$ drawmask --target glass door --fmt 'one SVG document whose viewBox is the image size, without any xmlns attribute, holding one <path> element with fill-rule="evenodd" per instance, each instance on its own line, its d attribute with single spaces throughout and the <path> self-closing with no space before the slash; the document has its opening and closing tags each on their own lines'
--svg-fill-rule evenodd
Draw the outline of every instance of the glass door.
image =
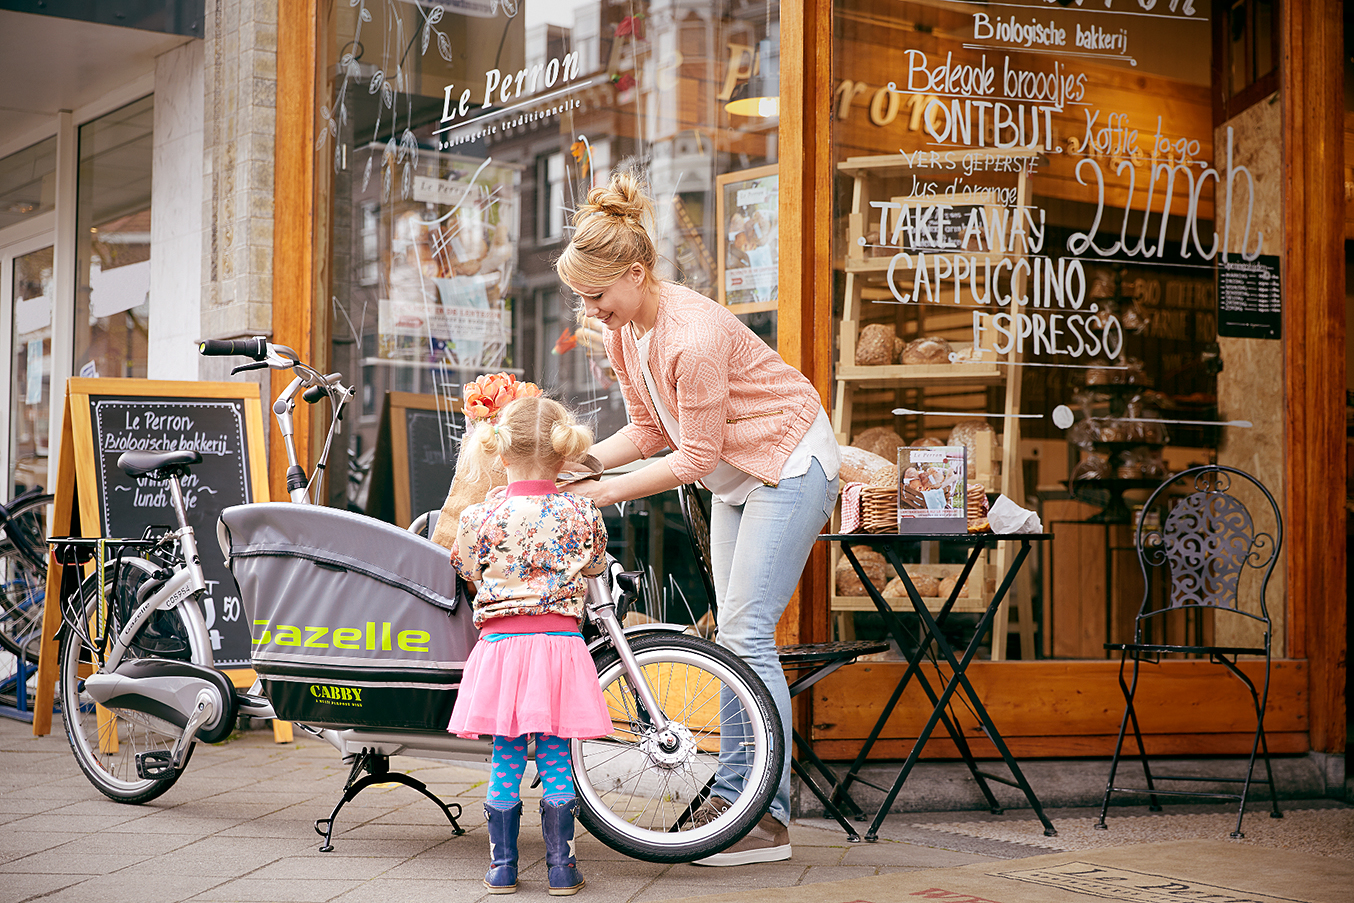
<svg viewBox="0 0 1354 903">
<path fill-rule="evenodd" d="M 6 499 L 32 486 L 47 484 L 49 422 L 52 349 L 53 246 L 48 245 L 25 253 L 0 252 L 12 329 L 8 447 L 7 452 Z"/>
</svg>

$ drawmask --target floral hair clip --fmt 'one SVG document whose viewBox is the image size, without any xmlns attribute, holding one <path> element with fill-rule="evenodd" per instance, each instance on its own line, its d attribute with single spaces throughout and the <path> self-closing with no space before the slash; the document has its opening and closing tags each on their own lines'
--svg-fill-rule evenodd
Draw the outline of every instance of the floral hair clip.
<svg viewBox="0 0 1354 903">
<path fill-rule="evenodd" d="M 482 422 L 493 418 L 512 401 L 526 397 L 542 396 L 542 391 L 535 383 L 518 381 L 514 375 L 504 372 L 482 375 L 463 387 L 463 412 L 471 420 Z"/>
</svg>

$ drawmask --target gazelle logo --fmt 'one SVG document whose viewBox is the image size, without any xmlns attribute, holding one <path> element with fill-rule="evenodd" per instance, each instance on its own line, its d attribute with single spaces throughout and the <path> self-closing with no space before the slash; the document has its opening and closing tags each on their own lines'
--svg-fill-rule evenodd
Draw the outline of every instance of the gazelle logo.
<svg viewBox="0 0 1354 903">
<path fill-rule="evenodd" d="M 322 685 L 311 685 L 308 690 L 312 696 L 329 703 L 338 705 L 357 706 L 362 706 L 362 689 L 353 687 L 345 687 Z"/>
<path fill-rule="evenodd" d="M 362 628 L 272 624 L 268 619 L 255 619 L 253 623 L 256 636 L 252 641 L 253 645 L 287 646 L 324 649 L 333 648 L 339 649 L 389 652 L 396 648 L 405 652 L 428 653 L 432 636 L 429 631 L 406 629 L 397 630 L 390 622 L 366 622 Z"/>
</svg>

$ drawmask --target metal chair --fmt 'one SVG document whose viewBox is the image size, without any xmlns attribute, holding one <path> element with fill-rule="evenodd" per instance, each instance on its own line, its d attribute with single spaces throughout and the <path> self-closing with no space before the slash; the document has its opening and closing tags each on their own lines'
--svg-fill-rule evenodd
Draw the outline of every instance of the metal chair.
<svg viewBox="0 0 1354 903">
<path fill-rule="evenodd" d="M 842 641 L 825 643 L 778 646 L 778 657 L 783 668 L 799 675 L 788 684 L 792 698 L 861 656 L 888 650 L 888 643 L 881 641 Z M 793 741 L 800 754 L 799 758 L 791 757 L 791 769 L 824 806 L 826 813 L 840 824 L 853 844 L 861 841 L 860 835 L 846 819 L 834 798 L 850 809 L 855 817 L 863 817 L 864 813 L 845 790 L 838 787 L 838 779 L 797 730 L 792 730 Z M 705 501 L 692 484 L 686 484 L 677 488 L 680 507 L 712 613 L 716 610 L 715 593 L 711 570 L 709 515 Z M 801 759 L 808 761 L 828 784 L 829 790 L 823 790 Z"/>
<path fill-rule="evenodd" d="M 1239 801 L 1234 839 L 1242 837 L 1241 826 L 1258 750 L 1263 752 L 1274 818 L 1281 818 L 1264 731 L 1264 718 L 1270 674 L 1272 629 L 1264 595 L 1281 548 L 1283 527 L 1278 505 L 1263 484 L 1245 472 L 1228 466 L 1211 465 L 1189 469 L 1164 482 L 1148 498 L 1134 536 L 1144 582 L 1143 602 L 1135 619 L 1133 642 L 1104 644 L 1107 650 L 1121 652 L 1119 682 L 1126 704 L 1119 731 L 1097 829 L 1106 829 L 1105 818 L 1113 793 L 1148 793 L 1151 811 L 1161 811 L 1157 796 L 1179 796 Z M 1245 776 L 1226 778 L 1152 774 L 1134 705 L 1143 663 L 1156 664 L 1167 655 L 1206 656 L 1240 680 L 1250 692 L 1257 722 Z M 1145 789 L 1114 785 L 1127 728 L 1131 722 L 1146 782 Z M 1224 793 L 1161 789 L 1161 781 L 1240 783 L 1240 793 Z M 1264 657 L 1264 676 L 1261 690 L 1236 663 L 1240 656 Z M 1261 522 L 1257 522 L 1238 494 L 1251 498 Z M 1217 635 L 1235 638 L 1236 642 L 1212 642 Z M 1125 680 L 1126 664 L 1132 659 L 1131 679 Z M 1259 641 L 1249 640 L 1259 630 Z"/>
</svg>

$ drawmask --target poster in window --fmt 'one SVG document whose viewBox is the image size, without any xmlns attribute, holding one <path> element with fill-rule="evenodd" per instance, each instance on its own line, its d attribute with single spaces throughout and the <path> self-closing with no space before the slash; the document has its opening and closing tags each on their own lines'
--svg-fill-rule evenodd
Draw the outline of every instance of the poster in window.
<svg viewBox="0 0 1354 903">
<path fill-rule="evenodd" d="M 717 176 L 718 270 L 718 300 L 739 314 L 776 309 L 778 304 L 778 166 L 772 165 Z"/>
</svg>

